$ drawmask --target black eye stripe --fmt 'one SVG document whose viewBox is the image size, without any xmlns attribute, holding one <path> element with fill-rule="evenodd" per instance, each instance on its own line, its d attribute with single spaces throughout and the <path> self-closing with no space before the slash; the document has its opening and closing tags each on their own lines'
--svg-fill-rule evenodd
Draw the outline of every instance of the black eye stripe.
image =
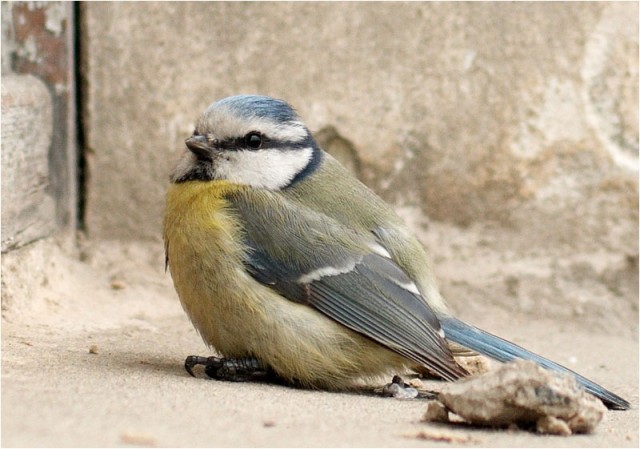
<svg viewBox="0 0 640 449">
<path fill-rule="evenodd" d="M 247 135 L 243 136 L 244 137 L 226 139 L 218 143 L 218 147 L 222 149 L 231 150 L 256 149 L 251 147 L 247 144 Z M 274 147 L 270 144 L 274 143 L 265 135 L 261 135 L 261 143 L 260 148 L 271 148 Z"/>
<path fill-rule="evenodd" d="M 270 149 L 293 150 L 307 148 L 314 144 L 313 138 L 309 135 L 306 139 L 296 142 L 273 140 L 266 135 L 262 134 L 262 142 L 259 149 Z M 234 151 L 245 150 L 250 150 L 255 151 L 255 149 L 248 146 L 246 142 L 246 135 L 241 137 L 227 139 L 217 142 L 217 147 L 224 150 Z"/>
</svg>

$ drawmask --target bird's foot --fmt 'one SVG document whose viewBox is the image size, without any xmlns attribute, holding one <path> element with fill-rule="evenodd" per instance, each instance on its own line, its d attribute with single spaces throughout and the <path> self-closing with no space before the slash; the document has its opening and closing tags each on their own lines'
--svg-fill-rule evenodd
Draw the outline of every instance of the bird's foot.
<svg viewBox="0 0 640 449">
<path fill-rule="evenodd" d="M 193 370 L 196 366 L 202 365 L 207 376 L 214 379 L 239 382 L 264 379 L 272 374 L 271 370 L 263 367 L 258 360 L 252 357 L 238 358 L 229 358 L 207 357 L 197 356 L 191 355 L 186 358 L 184 366 L 186 371 L 192 376 L 195 377 Z"/>
</svg>

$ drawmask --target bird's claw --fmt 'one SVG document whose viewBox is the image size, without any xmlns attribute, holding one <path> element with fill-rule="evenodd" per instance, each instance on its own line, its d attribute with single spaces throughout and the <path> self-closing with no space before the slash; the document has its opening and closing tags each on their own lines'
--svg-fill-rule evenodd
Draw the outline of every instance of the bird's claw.
<svg viewBox="0 0 640 449">
<path fill-rule="evenodd" d="M 184 365 L 185 369 L 192 377 L 196 377 L 193 370 L 194 367 L 201 365 L 205 367 L 205 374 L 209 377 L 215 379 L 239 382 L 254 379 L 259 379 L 267 377 L 272 372 L 268 369 L 265 369 L 256 359 L 251 357 L 243 358 L 221 358 L 212 356 L 207 357 L 191 355 L 186 357 Z"/>
<path fill-rule="evenodd" d="M 199 356 L 191 355 L 186 357 L 184 365 L 185 370 L 193 377 L 196 377 L 192 369 L 197 366 L 202 365 L 206 367 L 219 368 L 223 366 L 223 359 L 215 357 L 205 357 Z"/>
</svg>

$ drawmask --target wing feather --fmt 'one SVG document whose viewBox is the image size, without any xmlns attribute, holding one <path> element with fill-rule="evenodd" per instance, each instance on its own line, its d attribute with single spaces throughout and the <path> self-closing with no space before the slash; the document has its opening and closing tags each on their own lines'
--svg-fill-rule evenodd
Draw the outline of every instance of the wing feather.
<svg viewBox="0 0 640 449">
<path fill-rule="evenodd" d="M 287 202 L 271 193 L 263 191 L 248 199 L 249 192 L 230 198 L 245 230 L 245 243 L 247 250 L 245 264 L 248 273 L 259 282 L 272 288 L 287 299 L 310 306 L 343 325 L 434 371 L 446 379 L 453 380 L 465 375 L 466 371 L 456 363 L 441 333 L 441 326 L 435 314 L 421 296 L 412 280 L 394 261 L 374 250 L 378 244 L 372 233 L 357 233 L 329 217 Z M 269 223 L 257 212 L 256 201 L 268 209 Z"/>
</svg>

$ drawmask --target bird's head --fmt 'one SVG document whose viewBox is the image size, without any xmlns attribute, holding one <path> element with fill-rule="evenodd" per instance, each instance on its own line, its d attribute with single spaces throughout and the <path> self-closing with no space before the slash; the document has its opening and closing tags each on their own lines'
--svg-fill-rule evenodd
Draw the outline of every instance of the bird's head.
<svg viewBox="0 0 640 449">
<path fill-rule="evenodd" d="M 222 99 L 210 105 L 201 116 L 194 132 L 185 142 L 189 152 L 181 159 L 171 176 L 172 182 L 223 180 L 254 187 L 275 190 L 286 188 L 312 172 L 320 161 L 322 154 L 311 134 L 290 105 L 283 101 L 264 96 L 248 95 L 239 95 Z"/>
</svg>

